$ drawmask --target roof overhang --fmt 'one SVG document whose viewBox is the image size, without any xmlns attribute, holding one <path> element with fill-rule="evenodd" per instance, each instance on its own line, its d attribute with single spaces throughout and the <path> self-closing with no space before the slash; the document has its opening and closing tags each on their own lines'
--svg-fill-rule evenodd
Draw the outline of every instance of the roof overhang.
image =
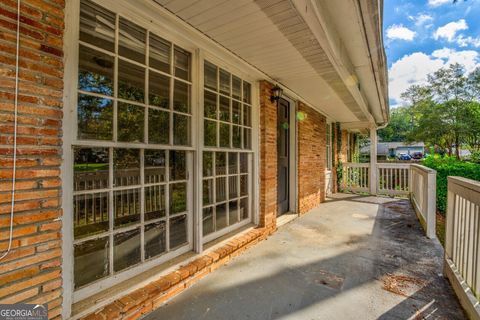
<svg viewBox="0 0 480 320">
<path fill-rule="evenodd" d="M 386 101 L 386 75 L 385 62 L 381 40 L 381 1 L 353 0 L 320 1 L 312 0 L 201 0 L 197 1 L 183 0 L 153 0 L 243 60 L 302 98 L 305 102 L 325 114 L 334 121 L 367 123 L 376 125 L 386 122 L 388 117 Z M 359 37 L 364 40 L 352 47 L 344 43 L 352 37 Z M 354 30 L 355 35 L 346 35 L 343 29 Z M 350 15 L 354 15 L 356 19 L 347 19 L 343 17 L 346 12 Z M 380 45 L 378 50 L 372 51 L 375 45 Z M 376 21 L 369 21 L 370 17 L 377 17 Z M 333 10 L 336 5 L 340 10 Z"/>
</svg>

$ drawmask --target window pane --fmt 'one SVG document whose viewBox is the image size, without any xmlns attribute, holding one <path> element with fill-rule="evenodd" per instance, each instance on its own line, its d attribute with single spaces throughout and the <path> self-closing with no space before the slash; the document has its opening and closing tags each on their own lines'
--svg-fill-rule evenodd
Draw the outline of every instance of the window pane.
<svg viewBox="0 0 480 320">
<path fill-rule="evenodd" d="M 217 67 L 209 62 L 205 61 L 204 70 L 204 86 L 215 91 L 217 91 Z"/>
<path fill-rule="evenodd" d="M 244 104 L 243 107 L 243 125 L 246 126 L 251 127 L 251 107 L 247 105 Z"/>
<path fill-rule="evenodd" d="M 145 160 L 144 161 L 145 183 L 147 184 L 163 182 L 165 181 L 166 167 L 165 169 L 166 164 L 165 151 L 163 150 L 144 150 L 144 156 Z"/>
<path fill-rule="evenodd" d="M 145 107 L 119 102 L 118 105 L 118 141 L 131 142 L 144 142 L 144 127 L 145 111 Z"/>
<path fill-rule="evenodd" d="M 213 147 L 217 146 L 217 123 L 218 122 L 205 120 L 204 123 L 204 145 L 207 146 L 213 146 Z"/>
<path fill-rule="evenodd" d="M 165 185 L 154 185 L 156 186 L 145 187 L 145 218 L 144 216 L 145 221 L 159 218 L 164 217 L 166 213 L 165 192 Z"/>
<path fill-rule="evenodd" d="M 234 100 L 232 100 L 232 122 L 236 124 L 240 124 L 241 116 L 241 103 Z"/>
<path fill-rule="evenodd" d="M 220 139 L 220 147 L 224 147 L 226 148 L 230 147 L 230 124 L 220 123 L 220 131 L 219 135 Z"/>
<path fill-rule="evenodd" d="M 203 206 L 204 206 L 215 203 L 214 202 L 214 192 L 213 179 L 207 179 L 203 181 Z"/>
<path fill-rule="evenodd" d="M 174 144 L 177 145 L 190 145 L 190 116 L 188 116 L 177 114 L 173 114 L 173 126 L 174 130 L 173 135 L 174 133 Z"/>
<path fill-rule="evenodd" d="M 242 147 L 241 140 L 241 134 L 242 128 L 238 126 L 233 125 L 232 128 L 232 147 L 235 148 L 240 148 Z"/>
<path fill-rule="evenodd" d="M 139 228 L 125 232 L 122 232 L 114 235 L 114 263 L 113 267 L 115 272 L 125 269 L 134 265 L 140 262 L 141 258 L 140 239 L 140 229 Z"/>
<path fill-rule="evenodd" d="M 219 116 L 220 120 L 228 122 L 230 122 L 230 99 L 222 96 L 220 96 L 220 101 Z"/>
<path fill-rule="evenodd" d="M 101 238 L 87 241 L 74 245 L 74 278 L 75 288 L 78 288 L 108 275 L 109 271 L 109 244 L 108 237 Z"/>
<path fill-rule="evenodd" d="M 249 212 L 248 202 L 248 198 L 244 198 L 240 200 L 240 219 L 243 220 L 248 218 Z"/>
<path fill-rule="evenodd" d="M 74 196 L 74 235 L 75 239 L 108 231 L 109 227 L 109 220 L 108 216 L 109 206 L 108 193 L 100 193 L 96 194 L 92 194 L 78 195 Z"/>
<path fill-rule="evenodd" d="M 118 97 L 123 99 L 136 101 L 139 102 L 144 102 L 145 75 L 145 68 L 135 65 L 119 59 L 118 62 Z"/>
<path fill-rule="evenodd" d="M 230 174 L 234 174 L 238 173 L 238 160 L 237 153 L 232 153 L 232 152 L 228 154 L 228 173 Z"/>
<path fill-rule="evenodd" d="M 235 76 L 232 76 L 232 97 L 239 100 L 241 99 L 242 90 L 242 86 L 241 79 Z"/>
<path fill-rule="evenodd" d="M 141 63 L 145 64 L 145 48 L 146 30 L 131 22 L 127 20 L 120 16 L 119 23 L 119 36 L 118 53 L 122 56 Z"/>
<path fill-rule="evenodd" d="M 170 62 L 171 44 L 167 41 L 151 33 L 150 32 L 149 47 L 150 45 L 149 58 L 149 66 L 158 70 L 162 71 L 166 73 L 170 73 Z"/>
<path fill-rule="evenodd" d="M 144 236 L 145 238 L 145 260 L 156 256 L 166 251 L 166 225 L 164 221 L 161 221 L 156 223 L 150 224 L 145 226 Z"/>
<path fill-rule="evenodd" d="M 229 199 L 233 199 L 238 197 L 237 177 L 238 176 L 230 176 L 229 179 Z"/>
<path fill-rule="evenodd" d="M 78 101 L 77 115 L 78 119 L 78 139 L 108 140 L 112 140 L 113 134 L 113 103 L 111 99 L 99 98 L 83 94 L 78 94 Z"/>
<path fill-rule="evenodd" d="M 185 183 L 176 183 L 174 184 L 170 184 L 170 214 L 174 214 L 182 212 L 185 212 L 187 209 L 187 184 Z"/>
<path fill-rule="evenodd" d="M 113 96 L 114 59 L 113 57 L 92 49 L 80 45 L 79 62 L 79 78 L 78 85 L 80 90 L 98 93 L 106 95 Z"/>
<path fill-rule="evenodd" d="M 140 189 L 130 189 L 126 190 L 122 190 L 114 191 L 114 228 L 122 227 L 141 222 L 140 221 Z"/>
<path fill-rule="evenodd" d="M 108 188 L 109 184 L 109 154 L 107 148 L 74 148 L 74 191 L 90 190 Z"/>
<path fill-rule="evenodd" d="M 175 69 L 175 76 L 182 79 L 189 80 L 190 80 L 190 53 L 181 49 L 177 47 L 176 46 L 174 51 Z"/>
<path fill-rule="evenodd" d="M 170 181 L 181 180 L 186 180 L 187 178 L 187 172 L 186 168 L 187 164 L 186 153 L 185 151 L 176 151 L 172 150 L 168 153 L 170 153 L 169 161 L 170 171 Z"/>
<path fill-rule="evenodd" d="M 220 202 L 226 200 L 226 191 L 227 188 L 226 183 L 226 178 L 224 177 L 219 177 L 221 178 L 216 178 L 216 202 Z"/>
<path fill-rule="evenodd" d="M 244 148 L 247 149 L 251 149 L 251 129 L 244 128 L 243 140 L 244 144 Z"/>
<path fill-rule="evenodd" d="M 238 201 L 233 201 L 229 202 L 229 225 L 235 224 L 235 223 L 239 222 L 239 210 Z"/>
<path fill-rule="evenodd" d="M 225 202 L 224 204 L 218 205 L 216 207 L 216 231 L 220 230 L 226 227 L 227 225 L 227 206 Z"/>
<path fill-rule="evenodd" d="M 204 116 L 208 118 L 217 119 L 217 95 L 208 91 L 204 91 Z"/>
<path fill-rule="evenodd" d="M 138 149 L 114 149 L 114 156 L 113 160 L 114 168 L 114 186 L 116 187 L 121 186 L 136 185 L 140 184 L 140 153 Z"/>
<path fill-rule="evenodd" d="M 230 95 L 230 89 L 231 85 L 230 84 L 230 73 L 229 73 L 224 70 L 220 69 L 220 77 L 219 75 L 220 81 L 220 92 L 227 95 Z"/>
<path fill-rule="evenodd" d="M 172 249 L 187 243 L 187 219 L 185 214 L 181 216 L 170 219 L 169 228 L 170 226 L 170 249 Z"/>
<path fill-rule="evenodd" d="M 248 173 L 248 154 L 246 153 L 240 153 L 240 173 Z"/>
<path fill-rule="evenodd" d="M 251 104 L 251 85 L 247 82 L 244 81 L 243 84 L 243 101 L 249 104 Z"/>
<path fill-rule="evenodd" d="M 174 90 L 174 110 L 181 112 L 188 113 L 190 113 L 190 85 L 187 84 L 180 81 L 175 81 Z"/>
<path fill-rule="evenodd" d="M 208 207 L 210 208 L 204 208 L 203 211 L 203 234 L 204 236 L 213 232 L 214 231 L 213 220 L 213 207 Z"/>
<path fill-rule="evenodd" d="M 148 134 L 149 143 L 154 144 L 168 144 L 169 142 L 170 113 L 168 112 L 150 108 L 148 116 L 148 129 L 149 133 Z"/>
<path fill-rule="evenodd" d="M 203 175 L 204 177 L 213 175 L 213 152 L 203 152 Z"/>
<path fill-rule="evenodd" d="M 169 77 L 150 71 L 149 74 L 149 104 L 152 105 L 164 108 L 169 109 L 170 81 Z"/>
<path fill-rule="evenodd" d="M 115 14 L 87 0 L 81 0 L 80 25 L 80 40 L 112 52 L 114 51 L 115 23 Z"/>
<path fill-rule="evenodd" d="M 240 195 L 243 196 L 248 195 L 248 175 L 244 175 L 240 176 Z"/>
<path fill-rule="evenodd" d="M 218 175 L 226 175 L 226 153 L 224 152 L 218 152 L 214 155 L 216 155 L 215 164 L 215 174 Z"/>
</svg>

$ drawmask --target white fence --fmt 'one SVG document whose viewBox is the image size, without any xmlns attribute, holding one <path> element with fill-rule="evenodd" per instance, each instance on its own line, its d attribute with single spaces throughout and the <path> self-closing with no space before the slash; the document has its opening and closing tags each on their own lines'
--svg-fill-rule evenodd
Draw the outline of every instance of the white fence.
<svg viewBox="0 0 480 320">
<path fill-rule="evenodd" d="M 377 194 L 393 196 L 396 195 L 408 195 L 410 191 L 409 180 L 409 172 L 410 164 L 400 163 L 377 163 Z"/>
<path fill-rule="evenodd" d="M 445 257 L 445 274 L 449 279 L 462 305 L 471 319 L 480 319 L 480 304 L 479 300 L 480 296 L 480 182 L 460 177 L 448 177 L 448 190 L 446 224 Z"/>
<path fill-rule="evenodd" d="M 427 238 L 436 238 L 436 171 L 427 167 L 415 164 L 410 165 L 410 196 L 412 204 L 422 225 L 426 231 Z"/>
<path fill-rule="evenodd" d="M 376 163 L 375 195 L 410 197 L 417 215 L 429 238 L 435 238 L 436 204 L 436 171 L 417 164 L 401 163 Z M 370 163 L 343 163 L 342 190 L 346 192 L 361 193 L 370 193 Z"/>
</svg>

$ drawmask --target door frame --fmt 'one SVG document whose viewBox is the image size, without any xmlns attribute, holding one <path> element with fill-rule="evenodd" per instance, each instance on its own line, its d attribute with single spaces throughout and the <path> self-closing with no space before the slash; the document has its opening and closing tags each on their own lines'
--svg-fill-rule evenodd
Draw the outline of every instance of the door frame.
<svg viewBox="0 0 480 320">
<path fill-rule="evenodd" d="M 285 95 L 280 98 L 286 100 L 289 104 L 289 144 L 290 148 L 289 157 L 289 206 L 288 210 L 285 214 L 298 214 L 298 200 L 297 202 L 298 186 L 297 153 L 298 147 L 297 139 L 298 135 L 298 130 L 296 118 L 297 110 L 297 102 L 293 99 L 286 95 Z M 278 187 L 277 190 L 278 193 Z"/>
</svg>

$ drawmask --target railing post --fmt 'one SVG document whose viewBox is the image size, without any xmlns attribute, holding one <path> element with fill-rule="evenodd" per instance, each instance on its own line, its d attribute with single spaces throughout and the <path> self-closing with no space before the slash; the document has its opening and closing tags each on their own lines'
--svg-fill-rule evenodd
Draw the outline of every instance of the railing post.
<svg viewBox="0 0 480 320">
<path fill-rule="evenodd" d="M 426 207 L 427 205 L 426 214 L 426 232 L 428 238 L 433 239 L 436 237 L 436 172 L 430 170 L 427 175 L 427 184 Z"/>
<path fill-rule="evenodd" d="M 454 220 L 454 214 L 455 196 L 451 188 L 451 183 L 452 182 L 448 181 L 447 205 L 445 226 L 446 230 L 445 235 L 445 253 L 447 258 L 452 258 L 453 254 L 453 250 L 454 226 L 453 224 Z"/>
<path fill-rule="evenodd" d="M 370 128 L 370 177 L 369 182 L 370 186 L 370 194 L 375 195 L 377 194 L 377 131 L 375 127 L 371 127 L 373 128 Z"/>
</svg>

